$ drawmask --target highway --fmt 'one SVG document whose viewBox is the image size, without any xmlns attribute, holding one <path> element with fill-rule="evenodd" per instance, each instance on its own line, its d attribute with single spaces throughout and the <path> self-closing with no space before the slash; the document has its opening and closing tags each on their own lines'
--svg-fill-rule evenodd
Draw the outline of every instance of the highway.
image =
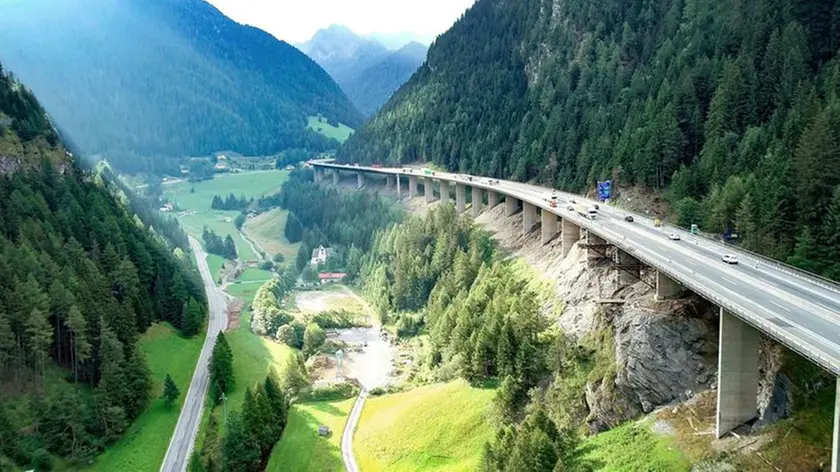
<svg viewBox="0 0 840 472">
<path fill-rule="evenodd" d="M 567 219 L 628 253 L 646 265 L 656 268 L 689 289 L 730 312 L 769 336 L 835 374 L 840 376 L 840 286 L 815 276 L 802 273 L 723 244 L 673 227 L 655 227 L 652 220 L 644 216 L 601 204 L 597 220 L 590 220 L 566 209 L 572 199 L 585 206 L 597 203 L 580 196 L 558 191 L 558 206 L 552 209 L 548 202 L 553 190 L 533 185 L 501 180 L 493 184 L 476 176 L 470 182 L 462 175 L 438 172 L 431 178 L 416 170 L 408 175 L 403 169 L 345 166 L 314 161 L 315 166 L 359 172 L 424 177 L 464 184 L 511 196 Z M 736 265 L 725 264 L 721 258 L 724 253 L 736 254 L 741 262 Z M 672 241 L 667 235 L 672 232 L 678 233 L 682 240 Z M 627 215 L 633 215 L 634 222 L 624 221 Z"/>
<path fill-rule="evenodd" d="M 171 438 L 167 452 L 160 470 L 164 472 L 182 472 L 186 470 L 192 452 L 201 418 L 209 380 L 208 363 L 218 333 L 225 329 L 227 322 L 227 299 L 224 293 L 216 287 L 206 261 L 206 254 L 197 240 L 190 236 L 190 245 L 195 255 L 203 282 L 209 305 L 209 318 L 207 335 L 184 402 L 180 414 L 176 428 Z"/>
</svg>

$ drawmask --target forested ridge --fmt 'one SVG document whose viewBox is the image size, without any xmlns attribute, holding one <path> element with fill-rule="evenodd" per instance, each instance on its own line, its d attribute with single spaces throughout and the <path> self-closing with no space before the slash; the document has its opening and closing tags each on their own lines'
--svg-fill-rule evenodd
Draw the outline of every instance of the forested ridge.
<svg viewBox="0 0 840 472">
<path fill-rule="evenodd" d="M 0 3 L 0 39 L 4 43 L 0 58 L 34 90 L 63 133 L 73 140 L 75 147 L 89 155 L 102 154 L 122 172 L 179 172 L 176 158 L 207 155 L 214 151 L 231 150 L 250 155 L 266 155 L 298 147 L 318 152 L 337 147 L 338 143 L 307 129 L 307 115 L 320 115 L 355 128 L 361 124 L 362 116 L 324 70 L 295 48 L 254 27 L 239 25 L 202 0 L 35 0 Z"/>
<path fill-rule="evenodd" d="M 0 385 L 0 470 L 29 464 L 47 471 L 51 459 L 47 452 L 73 460 L 86 460 L 120 437 L 130 423 L 145 409 L 150 397 L 151 381 L 144 355 L 137 345 L 138 336 L 155 321 L 168 321 L 189 335 L 198 333 L 207 314 L 202 283 L 179 248 L 172 252 L 116 197 L 121 191 L 97 174 L 83 170 L 66 158 L 60 162 L 37 159 L 44 155 L 29 155 L 22 150 L 35 141 L 52 143 L 52 154 L 65 155 L 46 115 L 30 91 L 6 75 L 0 79 L 0 116 L 13 116 L 11 128 L 0 128 L 4 138 L 11 136 L 23 144 L 20 153 L 0 157 L 24 162 L 17 171 L 0 176 Z"/>
<path fill-rule="evenodd" d="M 572 0 L 525 0 L 521 1 L 481 0 L 431 46 L 426 63 L 370 122 L 353 136 L 339 152 L 340 160 L 396 163 L 427 159 L 452 170 L 547 183 L 573 191 L 589 191 L 598 179 L 612 178 L 618 190 L 637 184 L 664 192 L 681 225 L 695 223 L 710 233 L 738 233 L 744 246 L 836 278 L 840 277 L 840 103 L 840 58 L 840 2 L 803 2 L 788 0 L 729 1 L 677 0 L 620 2 Z"/>
</svg>

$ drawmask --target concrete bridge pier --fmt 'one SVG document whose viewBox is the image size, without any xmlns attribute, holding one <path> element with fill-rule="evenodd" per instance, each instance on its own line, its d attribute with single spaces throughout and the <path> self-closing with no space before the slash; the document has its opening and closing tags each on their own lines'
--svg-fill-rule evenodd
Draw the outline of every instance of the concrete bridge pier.
<svg viewBox="0 0 840 472">
<path fill-rule="evenodd" d="M 601 237 L 587 230 L 586 234 L 587 256 L 587 261 L 590 265 L 605 257 L 607 245 L 607 242 Z"/>
<path fill-rule="evenodd" d="M 523 227 L 523 235 L 527 235 L 533 229 L 536 224 L 537 215 L 536 208 L 534 205 L 524 201 L 522 201 Z"/>
<path fill-rule="evenodd" d="M 476 187 L 472 187 L 471 191 L 472 195 L 472 214 L 473 218 L 477 218 L 480 214 L 482 209 L 483 201 L 483 189 Z"/>
<path fill-rule="evenodd" d="M 617 275 L 617 282 L 619 286 L 623 286 L 630 285 L 640 279 L 640 262 L 634 257 L 620 248 L 616 248 L 615 261 L 618 270 Z"/>
<path fill-rule="evenodd" d="M 509 195 L 505 195 L 505 206 L 506 211 L 505 213 L 507 217 L 511 216 L 517 212 L 519 204 L 518 199 Z"/>
<path fill-rule="evenodd" d="M 386 190 L 391 190 L 393 184 L 392 184 L 394 177 L 389 175 L 386 175 Z"/>
<path fill-rule="evenodd" d="M 541 213 L 541 241 L 544 245 L 551 241 L 555 237 L 559 230 L 558 227 L 558 216 L 555 214 L 543 209 Z"/>
<path fill-rule="evenodd" d="M 497 205 L 499 204 L 499 195 L 497 192 L 491 191 L 487 190 L 489 191 L 486 191 L 488 198 L 488 209 L 492 209 L 493 208 Z"/>
<path fill-rule="evenodd" d="M 459 214 L 465 212 L 466 202 L 466 186 L 461 183 L 456 183 L 456 212 Z"/>
<path fill-rule="evenodd" d="M 580 227 L 568 219 L 564 218 L 562 220 L 562 252 L 564 257 L 568 254 L 573 246 L 580 238 Z"/>
<path fill-rule="evenodd" d="M 450 199 L 449 185 L 448 181 L 441 180 L 439 182 L 440 188 L 439 186 L 440 192 L 440 201 L 444 204 L 448 204 Z"/>
<path fill-rule="evenodd" d="M 339 172 L 337 169 L 333 169 L 332 173 L 332 177 L 333 185 L 335 185 L 337 186 L 339 182 Z"/>
<path fill-rule="evenodd" d="M 428 205 L 434 201 L 434 181 L 430 178 L 423 178 L 424 195 L 425 203 Z"/>
<path fill-rule="evenodd" d="M 662 272 L 657 270 L 655 300 L 664 300 L 676 298 L 684 291 L 684 287 L 676 281 L 672 279 Z"/>
<path fill-rule="evenodd" d="M 322 181 L 323 177 L 323 170 L 317 167 L 314 167 L 314 181 L 315 183 L 319 183 Z"/>
<path fill-rule="evenodd" d="M 401 179 L 400 175 L 396 175 L 395 177 L 396 179 L 396 183 L 397 199 L 401 201 L 402 196 L 401 195 Z"/>
<path fill-rule="evenodd" d="M 416 196 L 418 192 L 417 183 L 417 177 L 413 175 L 409 175 L 409 198 L 412 198 Z"/>
<path fill-rule="evenodd" d="M 716 424 L 716 434 L 718 438 L 757 416 L 757 410 L 759 346 L 760 332 L 721 307 L 720 312 L 718 375 L 718 390 Z"/>
<path fill-rule="evenodd" d="M 365 182 L 365 177 L 364 173 L 360 172 L 357 172 L 357 188 L 361 188 L 364 186 Z"/>
<path fill-rule="evenodd" d="M 833 429 L 832 454 L 831 471 L 836 472 L 840 469 L 840 377 L 837 377 L 836 382 L 835 403 Z"/>
</svg>

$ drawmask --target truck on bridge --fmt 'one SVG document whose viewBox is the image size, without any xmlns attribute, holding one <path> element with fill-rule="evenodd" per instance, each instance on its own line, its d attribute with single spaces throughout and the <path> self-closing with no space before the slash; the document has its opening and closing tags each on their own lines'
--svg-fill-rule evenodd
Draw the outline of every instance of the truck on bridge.
<svg viewBox="0 0 840 472">
<path fill-rule="evenodd" d="M 593 207 L 587 207 L 581 204 L 577 204 L 575 208 L 576 212 L 581 216 L 593 220 L 597 218 L 597 209 Z"/>
</svg>

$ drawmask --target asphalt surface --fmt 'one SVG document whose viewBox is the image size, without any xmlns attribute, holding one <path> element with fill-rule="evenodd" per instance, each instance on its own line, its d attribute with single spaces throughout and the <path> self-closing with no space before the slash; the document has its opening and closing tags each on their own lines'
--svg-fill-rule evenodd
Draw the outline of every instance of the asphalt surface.
<svg viewBox="0 0 840 472">
<path fill-rule="evenodd" d="M 194 445 L 201 417 L 209 381 L 208 364 L 217 335 L 227 326 L 227 299 L 224 293 L 216 287 L 206 261 L 206 254 L 198 241 L 190 237 L 190 244 L 196 258 L 207 296 L 209 307 L 209 319 L 207 335 L 174 432 L 161 468 L 161 472 L 185 472 Z"/>
<path fill-rule="evenodd" d="M 656 228 L 650 218 L 601 204 L 597 220 L 590 220 L 566 209 L 572 199 L 587 206 L 596 203 L 580 196 L 557 191 L 558 205 L 553 209 L 548 202 L 553 190 L 528 184 L 503 180 L 491 184 L 479 176 L 468 182 L 463 175 L 437 172 L 431 178 L 473 186 L 512 196 L 569 220 L 631 254 L 642 262 L 661 271 L 691 290 L 727 310 L 788 347 L 835 374 L 840 376 L 840 288 L 818 278 L 791 272 L 727 245 L 693 235 L 686 231 L 670 227 Z M 321 163 L 316 166 L 352 171 L 396 175 L 409 175 L 401 169 L 360 167 Z M 741 262 L 736 265 L 723 264 L 721 257 L 727 253 L 736 254 Z M 679 233 L 681 240 L 672 242 L 667 235 L 672 232 Z M 634 222 L 626 222 L 623 217 L 633 214 Z M 424 177 L 422 172 L 415 170 L 413 176 Z"/>
<path fill-rule="evenodd" d="M 360 393 L 350 413 L 342 435 L 341 444 L 342 458 L 346 472 L 358 472 L 359 469 L 357 465 L 353 451 L 353 436 L 363 409 L 364 403 L 367 397 L 367 390 L 363 389 Z"/>
</svg>

